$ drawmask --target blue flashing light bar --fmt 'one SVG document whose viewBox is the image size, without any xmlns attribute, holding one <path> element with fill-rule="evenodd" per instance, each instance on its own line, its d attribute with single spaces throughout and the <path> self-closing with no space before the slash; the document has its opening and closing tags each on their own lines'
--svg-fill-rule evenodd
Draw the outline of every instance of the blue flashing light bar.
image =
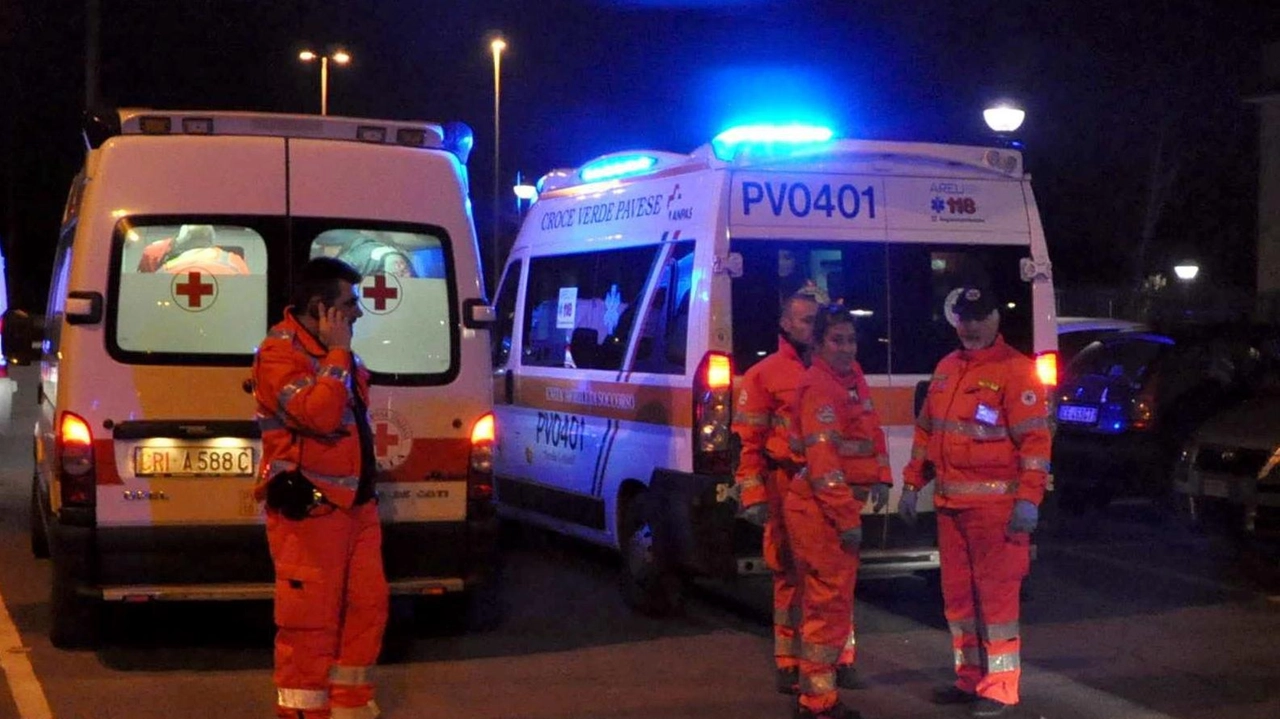
<svg viewBox="0 0 1280 719">
<path fill-rule="evenodd" d="M 579 172 L 580 178 L 585 182 L 593 182 L 613 179 L 645 173 L 651 169 L 657 162 L 657 158 L 651 155 L 634 154 L 636 155 L 612 155 L 592 161 L 583 166 Z"/>
<path fill-rule="evenodd" d="M 830 142 L 834 136 L 834 132 L 829 128 L 820 126 L 800 124 L 774 125 L 764 124 L 734 126 L 718 134 L 712 141 L 713 151 L 720 160 L 732 160 L 739 150 L 747 146 L 757 147 L 772 152 L 785 152 Z"/>
</svg>

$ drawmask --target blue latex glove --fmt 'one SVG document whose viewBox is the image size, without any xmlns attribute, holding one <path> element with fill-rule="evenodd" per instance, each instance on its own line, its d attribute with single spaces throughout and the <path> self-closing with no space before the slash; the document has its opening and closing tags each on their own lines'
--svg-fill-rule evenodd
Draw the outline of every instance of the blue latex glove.
<svg viewBox="0 0 1280 719">
<path fill-rule="evenodd" d="M 869 490 L 868 499 L 873 513 L 878 513 L 882 510 L 887 507 L 889 501 L 891 489 L 891 485 L 887 483 L 877 483 L 872 485 Z"/>
<path fill-rule="evenodd" d="M 851 554 L 858 552 L 862 539 L 862 530 L 861 525 L 847 529 L 840 533 L 839 538 L 842 550 Z"/>
<path fill-rule="evenodd" d="M 1031 533 L 1036 529 L 1039 514 L 1037 505 L 1027 500 L 1021 499 L 1016 501 L 1007 528 L 1008 533 L 1012 534 L 1019 533 Z"/>
<path fill-rule="evenodd" d="M 738 515 L 743 519 L 756 526 L 762 527 L 766 524 L 769 514 L 767 503 L 762 502 L 743 508 Z"/>
<path fill-rule="evenodd" d="M 908 487 L 904 487 L 899 503 L 898 513 L 901 519 L 909 525 L 914 526 L 917 520 L 918 512 L 917 508 L 919 496 L 919 491 Z"/>
</svg>

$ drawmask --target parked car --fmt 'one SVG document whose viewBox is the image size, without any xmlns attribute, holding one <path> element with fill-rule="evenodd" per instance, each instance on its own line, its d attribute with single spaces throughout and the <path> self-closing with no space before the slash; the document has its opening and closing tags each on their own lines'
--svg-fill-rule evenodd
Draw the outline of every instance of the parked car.
<svg viewBox="0 0 1280 719">
<path fill-rule="evenodd" d="M 1240 537 L 1280 539 L 1280 372 L 1272 363 L 1255 395 L 1216 414 L 1194 431 L 1183 447 L 1175 466 L 1173 486 L 1179 510 L 1194 523 L 1214 526 Z"/>
<path fill-rule="evenodd" d="M 1194 428 L 1218 410 L 1249 395 L 1261 355 L 1250 333 L 1227 328 L 1208 328 L 1174 335 L 1137 331 L 1118 331 L 1084 347 L 1065 370 L 1056 395 L 1056 429 L 1053 460 L 1056 486 L 1062 491 L 1061 502 L 1069 509 L 1104 506 L 1119 493 L 1166 497 L 1171 487 L 1171 470 L 1179 449 Z"/>
<path fill-rule="evenodd" d="M 10 427 L 13 394 L 16 390 L 16 383 L 8 376 L 8 366 L 3 353 L 3 323 L 8 311 L 7 274 L 3 252 L 0 250 L 0 436 L 7 435 Z"/>
<path fill-rule="evenodd" d="M 1066 367 L 1079 351 L 1093 342 L 1122 331 L 1145 331 L 1150 329 L 1141 322 L 1115 318 L 1072 316 L 1060 316 L 1057 321 L 1058 325 L 1057 335 L 1058 339 L 1060 366 Z"/>
</svg>

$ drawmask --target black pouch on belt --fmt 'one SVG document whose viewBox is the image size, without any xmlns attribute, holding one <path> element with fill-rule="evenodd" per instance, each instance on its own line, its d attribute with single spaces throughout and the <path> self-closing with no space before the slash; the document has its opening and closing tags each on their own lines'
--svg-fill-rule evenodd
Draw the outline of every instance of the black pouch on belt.
<svg viewBox="0 0 1280 719">
<path fill-rule="evenodd" d="M 285 518 L 296 521 L 305 519 L 319 498 L 319 493 L 313 483 L 297 470 L 278 473 L 268 483 L 266 491 L 266 506 L 281 513 Z"/>
</svg>

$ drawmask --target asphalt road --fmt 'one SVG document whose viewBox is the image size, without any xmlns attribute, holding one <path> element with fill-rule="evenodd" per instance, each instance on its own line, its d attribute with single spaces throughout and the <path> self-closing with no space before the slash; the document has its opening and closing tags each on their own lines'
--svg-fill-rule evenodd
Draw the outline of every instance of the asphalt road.
<svg viewBox="0 0 1280 719">
<path fill-rule="evenodd" d="M 417 622 L 397 610 L 379 670 L 379 701 L 386 717 L 701 719 L 780 719 L 791 716 L 789 701 L 773 692 L 767 587 L 758 579 L 733 587 L 698 587 L 683 617 L 665 621 L 633 616 L 617 593 L 617 562 L 609 554 L 536 531 L 512 529 L 504 534 L 506 570 L 501 599 L 505 620 L 491 632 L 465 633 L 448 606 Z M 1148 504 L 1122 504 L 1095 515 L 1054 522 L 1041 533 L 1024 612 L 1024 702 L 1011 716 L 1275 719 L 1280 713 L 1280 582 L 1274 561 L 1189 532 L 1164 519 Z M 0 645 L 0 719 L 202 717 L 241 719 L 272 716 L 270 605 L 266 603 L 134 605 L 113 608 L 102 646 L 92 651 L 59 651 L 47 641 L 50 563 L 30 556 L 27 534 L 33 372 L 22 367 L 12 430 L 0 449 Z M 963 712 L 927 704 L 929 687 L 948 680 L 950 652 L 938 595 L 920 579 L 864 581 L 859 588 L 860 673 L 867 687 L 845 697 L 870 719 L 963 716 Z"/>
</svg>

